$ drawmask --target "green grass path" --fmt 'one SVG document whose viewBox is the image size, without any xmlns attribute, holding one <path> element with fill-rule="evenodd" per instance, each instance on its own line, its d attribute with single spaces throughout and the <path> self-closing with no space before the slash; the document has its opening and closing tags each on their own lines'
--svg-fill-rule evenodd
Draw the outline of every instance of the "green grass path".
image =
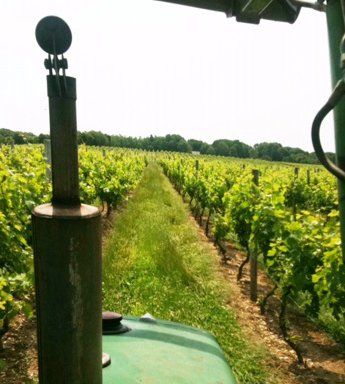
<svg viewBox="0 0 345 384">
<path fill-rule="evenodd" d="M 217 271 L 217 256 L 211 246 L 201 239 L 184 203 L 155 163 L 148 166 L 139 185 L 123 211 L 116 215 L 113 231 L 108 240 L 105 248 L 103 266 L 103 310 L 113 310 L 126 315 L 140 316 L 147 312 L 160 319 L 176 321 L 204 329 L 215 335 L 238 379 L 239 383 L 261 384 L 278 383 L 277 378 L 272 378 L 265 366 L 266 353 L 247 342 L 233 315 L 226 306 L 226 292 L 223 278 Z"/>
</svg>

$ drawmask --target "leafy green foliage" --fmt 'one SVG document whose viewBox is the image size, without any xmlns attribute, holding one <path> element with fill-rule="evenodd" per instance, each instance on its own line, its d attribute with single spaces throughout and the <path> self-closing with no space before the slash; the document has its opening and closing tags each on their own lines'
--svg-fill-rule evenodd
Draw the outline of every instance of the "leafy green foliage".
<svg viewBox="0 0 345 384">
<path fill-rule="evenodd" d="M 109 213 L 112 208 L 116 208 L 119 203 L 125 198 L 129 191 L 133 190 L 140 179 L 143 170 L 146 165 L 145 156 L 144 152 L 123 150 L 116 150 L 108 148 L 99 149 L 82 146 L 80 149 L 80 188 L 82 201 L 86 203 L 93 203 L 98 202 L 106 204 Z"/>
<path fill-rule="evenodd" d="M 333 211 L 328 216 L 330 220 L 323 229 L 323 252 L 322 263 L 317 268 L 312 278 L 314 285 L 322 306 L 330 308 L 336 319 L 338 319 L 345 314 L 345 267 L 340 248 L 341 243 L 339 230 L 338 213 L 337 211 Z"/>
<path fill-rule="evenodd" d="M 33 309 L 31 305 L 31 299 L 30 295 L 32 284 L 27 274 L 24 273 L 20 274 L 10 274 L 4 270 L 0 270 L 0 351 L 2 347 L 1 339 L 6 332 L 8 331 L 10 322 L 21 310 L 27 318 L 31 318 L 33 314 Z"/>
<path fill-rule="evenodd" d="M 337 319 L 345 313 L 345 293 L 344 289 L 345 269 L 341 254 L 339 220 L 337 212 L 337 197 L 336 180 L 324 171 L 314 166 L 305 166 L 300 168 L 298 173 L 289 165 L 281 165 L 264 162 L 226 160 L 220 161 L 210 157 L 199 157 L 200 168 L 196 177 L 194 168 L 195 157 L 183 156 L 161 155 L 159 158 L 165 172 L 173 181 L 178 179 L 180 190 L 198 205 L 212 213 L 213 233 L 217 242 L 228 238 L 237 239 L 238 244 L 249 252 L 253 249 L 262 256 L 264 266 L 269 276 L 278 286 L 278 290 L 285 303 L 291 299 L 300 304 L 309 315 L 317 317 L 323 312 L 332 313 Z M 253 185 L 251 171 L 254 167 L 260 171 L 259 186 Z M 174 172 L 178 163 L 178 173 Z"/>
<path fill-rule="evenodd" d="M 30 267 L 32 258 L 30 218 L 31 210 L 34 206 L 48 199 L 50 194 L 50 187 L 46 179 L 46 168 L 42 148 L 38 146 L 24 146 L 16 147 L 12 150 L 10 147 L 6 146 L 0 150 L 0 240 L 1 244 L 0 253 L 0 267 L 10 272 L 26 272 Z"/>
<path fill-rule="evenodd" d="M 253 183 L 250 175 L 246 175 L 242 179 L 238 181 L 226 195 L 225 198 L 227 203 L 226 216 L 230 224 L 230 228 L 233 230 L 237 237 L 239 244 L 247 250 L 249 250 L 249 243 L 253 218 L 255 211 L 256 202 L 259 197 L 259 190 Z"/>
</svg>

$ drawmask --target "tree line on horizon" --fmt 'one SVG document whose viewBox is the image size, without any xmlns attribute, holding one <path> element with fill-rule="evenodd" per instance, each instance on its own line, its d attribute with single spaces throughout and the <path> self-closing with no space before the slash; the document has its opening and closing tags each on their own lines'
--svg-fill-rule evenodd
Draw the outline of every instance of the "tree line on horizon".
<svg viewBox="0 0 345 384">
<path fill-rule="evenodd" d="M 238 140 L 219 139 L 210 144 L 200 140 L 192 139 L 186 140 L 182 136 L 175 134 L 169 134 L 165 136 L 150 136 L 145 138 L 127 137 L 120 135 L 108 135 L 98 131 L 86 131 L 82 132 L 78 132 L 78 143 L 93 146 L 105 146 L 127 148 L 140 149 L 150 151 L 166 151 L 188 153 L 196 152 L 201 154 L 242 158 L 251 158 L 271 161 L 314 164 L 319 164 L 318 160 L 314 152 L 310 153 L 299 148 L 285 147 L 280 144 L 275 142 L 271 143 L 265 142 L 259 143 L 251 146 Z M 3 127 L 0 131 L 0 144 L 14 144 L 43 143 L 45 139 L 49 139 L 49 135 L 45 134 L 40 134 L 37 136 L 31 133 L 25 132 L 12 131 Z M 334 153 L 327 153 L 333 162 L 335 157 Z"/>
</svg>

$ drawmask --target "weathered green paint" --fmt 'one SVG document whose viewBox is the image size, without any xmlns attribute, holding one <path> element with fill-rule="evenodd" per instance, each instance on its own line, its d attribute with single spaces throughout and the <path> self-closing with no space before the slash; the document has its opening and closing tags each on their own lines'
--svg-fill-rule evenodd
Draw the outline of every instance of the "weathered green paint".
<svg viewBox="0 0 345 384">
<path fill-rule="evenodd" d="M 135 383 L 146 383 L 155 384 L 170 383 L 189 384 L 193 383 L 204 384 L 235 384 L 236 381 L 232 372 L 224 357 L 223 353 L 213 336 L 206 332 L 188 326 L 166 321 L 145 322 L 136 318 L 127 317 L 121 322 L 131 328 L 130 332 L 119 335 L 111 335 L 103 336 L 103 351 L 111 355 L 111 365 L 103 369 L 103 384 L 124 383 L 128 384 Z"/>
<path fill-rule="evenodd" d="M 340 66 L 340 42 L 345 32 L 344 19 L 342 13 L 341 4 L 341 0 L 331 0 L 327 2 L 327 17 L 329 41 L 331 66 L 332 82 L 333 88 L 339 80 L 343 77 L 343 71 Z M 336 151 L 336 157 L 337 165 L 343 170 L 345 170 L 345 98 L 343 98 L 334 110 L 335 141 Z M 338 180 L 339 207 L 342 239 L 342 248 L 343 258 L 345 261 L 345 182 Z"/>
</svg>

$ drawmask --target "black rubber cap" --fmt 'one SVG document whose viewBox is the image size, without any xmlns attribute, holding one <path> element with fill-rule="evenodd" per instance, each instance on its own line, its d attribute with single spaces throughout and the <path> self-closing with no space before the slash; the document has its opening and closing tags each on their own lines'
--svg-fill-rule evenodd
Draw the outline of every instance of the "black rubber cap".
<svg viewBox="0 0 345 384">
<path fill-rule="evenodd" d="M 123 318 L 121 314 L 115 312 L 111 312 L 107 311 L 102 313 L 102 333 L 105 334 L 120 334 L 125 332 L 130 331 L 130 328 L 122 324 L 121 323 L 121 322 Z"/>
</svg>

